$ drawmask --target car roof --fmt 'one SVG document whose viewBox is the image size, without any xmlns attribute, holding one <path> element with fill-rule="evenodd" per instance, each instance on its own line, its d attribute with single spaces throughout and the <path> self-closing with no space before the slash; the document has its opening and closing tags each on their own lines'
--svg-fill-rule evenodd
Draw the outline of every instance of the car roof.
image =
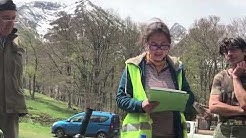
<svg viewBox="0 0 246 138">
<path fill-rule="evenodd" d="M 98 111 L 94 111 L 93 110 L 92 115 L 99 115 L 108 116 L 112 116 L 117 115 L 117 114 L 109 112 Z M 86 114 L 84 113 L 86 112 L 81 112 L 77 114 L 76 115 L 80 114 L 78 115 L 81 115 Z"/>
<path fill-rule="evenodd" d="M 112 116 L 117 114 L 109 112 L 97 111 L 93 111 L 92 114 L 95 115 L 112 115 Z"/>
</svg>

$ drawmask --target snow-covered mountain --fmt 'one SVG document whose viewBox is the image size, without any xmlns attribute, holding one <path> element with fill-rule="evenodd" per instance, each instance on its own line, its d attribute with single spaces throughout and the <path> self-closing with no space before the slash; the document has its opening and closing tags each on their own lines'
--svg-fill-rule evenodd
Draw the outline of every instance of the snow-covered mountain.
<svg viewBox="0 0 246 138">
<path fill-rule="evenodd" d="M 62 11 L 63 11 L 70 14 L 74 13 L 75 10 L 77 5 L 78 5 L 78 2 L 75 3 L 71 5 L 60 4 L 51 2 L 43 1 L 32 1 L 34 2 L 26 3 L 17 3 L 18 12 L 17 19 L 18 21 L 16 26 L 19 27 L 23 28 L 28 27 L 34 28 L 36 29 L 38 34 L 42 37 L 45 35 L 52 26 L 51 27 L 50 23 L 58 18 L 58 13 Z"/>
<path fill-rule="evenodd" d="M 23 28 L 30 27 L 36 29 L 38 34 L 42 37 L 48 32 L 48 30 L 52 28 L 53 27 L 49 24 L 53 21 L 54 21 L 59 18 L 58 15 L 59 12 L 65 12 L 69 14 L 74 14 L 77 6 L 82 2 L 83 2 L 83 0 L 79 0 L 81 1 L 78 1 L 73 4 L 67 5 L 58 3 L 43 1 L 35 1 L 27 3 L 17 3 L 18 13 L 17 17 L 18 23 L 16 24 L 17 28 Z M 173 37 L 173 42 L 176 43 L 180 41 L 186 33 L 187 32 L 185 28 L 176 22 L 170 29 L 170 32 Z M 88 5 L 89 1 L 88 0 L 84 0 L 87 9 L 92 9 L 92 7 Z"/>
<path fill-rule="evenodd" d="M 177 23 L 176 23 L 170 28 L 170 32 L 172 36 L 172 40 L 174 44 L 176 44 L 181 41 L 186 34 L 187 34 L 187 30 L 181 25 Z"/>
</svg>

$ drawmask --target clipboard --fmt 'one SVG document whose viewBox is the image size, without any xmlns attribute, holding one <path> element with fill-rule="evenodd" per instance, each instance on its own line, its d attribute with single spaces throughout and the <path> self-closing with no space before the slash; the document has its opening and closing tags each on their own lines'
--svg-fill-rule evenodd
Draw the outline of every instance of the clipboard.
<svg viewBox="0 0 246 138">
<path fill-rule="evenodd" d="M 187 101 L 189 97 L 189 93 L 188 95 L 187 92 L 178 90 L 170 89 L 165 88 L 151 87 L 148 94 L 149 96 L 149 101 L 158 101 L 159 103 L 159 104 L 153 111 L 153 112 L 168 111 L 179 111 L 183 112 L 185 110 Z"/>
</svg>

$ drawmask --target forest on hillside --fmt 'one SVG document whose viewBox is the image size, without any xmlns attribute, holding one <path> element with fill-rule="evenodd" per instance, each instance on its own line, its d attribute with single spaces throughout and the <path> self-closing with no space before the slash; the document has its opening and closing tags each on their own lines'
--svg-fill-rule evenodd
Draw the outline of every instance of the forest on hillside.
<svg viewBox="0 0 246 138">
<path fill-rule="evenodd" d="M 86 9 L 83 2 L 77 8 L 76 13 L 72 15 L 62 12 L 59 13 L 59 17 L 56 21 L 52 22 L 53 28 L 41 39 L 35 30 L 30 28 L 19 28 L 19 38 L 21 46 L 25 49 L 24 64 L 24 87 L 29 90 L 30 95 L 35 99 L 35 93 L 40 92 L 58 100 L 66 101 L 69 109 L 74 105 L 82 109 L 89 107 L 98 110 L 104 110 L 118 113 L 122 111 L 115 106 L 115 98 L 122 71 L 125 66 L 125 60 L 141 53 L 144 49 L 139 42 L 139 37 L 145 25 L 133 22 L 130 18 L 122 19 L 118 14 L 111 11 L 105 10 L 91 3 L 89 4 L 95 9 L 91 10 Z M 208 103 L 211 85 L 214 75 L 226 67 L 226 63 L 218 53 L 218 44 L 221 39 L 226 36 L 240 36 L 245 38 L 246 30 L 246 18 L 233 20 L 230 24 L 221 24 L 220 17 L 214 16 L 209 16 L 195 21 L 186 34 L 179 43 L 173 43 L 172 48 L 171 55 L 179 57 L 185 65 L 186 76 L 198 102 L 204 104 Z"/>
</svg>

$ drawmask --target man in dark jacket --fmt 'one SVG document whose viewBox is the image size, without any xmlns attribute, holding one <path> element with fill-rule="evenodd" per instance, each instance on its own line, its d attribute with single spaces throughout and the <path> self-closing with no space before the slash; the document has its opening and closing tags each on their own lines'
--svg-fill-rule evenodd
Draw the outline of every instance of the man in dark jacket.
<svg viewBox="0 0 246 138">
<path fill-rule="evenodd" d="M 17 34 L 16 36 L 17 29 L 14 28 L 14 24 L 16 15 L 16 6 L 12 0 L 1 0 L 0 3 L 0 128 L 3 132 L 5 138 L 18 138 L 19 125 L 18 123 L 20 114 L 21 115 L 27 114 L 27 110 L 24 97 L 22 85 L 23 66 L 22 63 L 22 55 L 25 50 L 17 45 Z"/>
</svg>

